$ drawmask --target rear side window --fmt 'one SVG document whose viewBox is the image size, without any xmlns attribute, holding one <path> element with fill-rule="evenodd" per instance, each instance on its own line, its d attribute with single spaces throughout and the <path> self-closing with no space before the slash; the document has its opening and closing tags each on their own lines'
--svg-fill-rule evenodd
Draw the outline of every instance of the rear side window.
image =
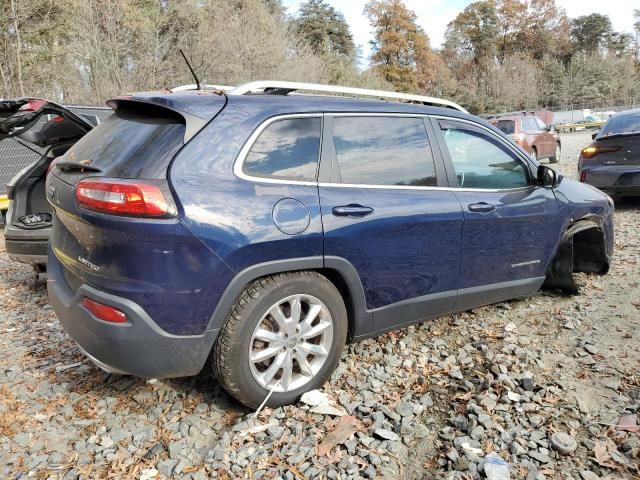
<svg viewBox="0 0 640 480">
<path fill-rule="evenodd" d="M 529 176 L 525 167 L 498 139 L 487 134 L 480 129 L 466 124 L 450 121 L 440 122 L 443 135 L 456 175 L 459 187 L 464 188 L 505 189 L 523 187 L 529 185 Z"/>
<path fill-rule="evenodd" d="M 612 116 L 604 128 L 600 137 L 605 137 L 609 135 L 616 135 L 621 134 L 636 133 L 640 132 L 640 112 L 632 114 L 617 115 Z"/>
<path fill-rule="evenodd" d="M 307 118 L 295 118 L 279 120 L 268 125 L 261 133 L 252 146 L 243 163 L 243 171 L 247 174 L 254 176 L 290 180 L 315 181 L 319 156 L 321 129 L 321 120 L 318 116 Z"/>
<path fill-rule="evenodd" d="M 168 165 L 179 149 L 183 146 L 185 130 L 184 120 L 179 116 L 172 116 L 170 112 L 155 108 L 148 116 L 119 110 L 101 123 L 74 145 L 67 153 L 70 161 L 92 160 L 92 165 L 100 168 L 104 175 L 121 178 L 137 178 L 160 179 L 166 178 Z"/>
<path fill-rule="evenodd" d="M 348 116 L 333 118 L 333 137 L 340 183 L 369 185 L 432 186 L 437 185 L 435 165 L 424 123 L 421 118 Z"/>
<path fill-rule="evenodd" d="M 514 134 L 515 132 L 515 122 L 512 120 L 500 120 L 496 122 L 495 126 L 504 133 L 508 135 Z"/>
</svg>

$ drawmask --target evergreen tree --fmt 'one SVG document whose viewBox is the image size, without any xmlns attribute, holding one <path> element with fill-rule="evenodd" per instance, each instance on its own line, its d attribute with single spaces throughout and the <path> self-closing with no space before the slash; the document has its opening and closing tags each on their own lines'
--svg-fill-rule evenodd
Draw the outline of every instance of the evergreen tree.
<svg viewBox="0 0 640 480">
<path fill-rule="evenodd" d="M 294 23 L 297 35 L 310 45 L 314 52 L 321 55 L 334 55 L 352 59 L 355 55 L 355 45 L 347 23 L 342 13 L 337 11 L 323 0 L 309 0 L 300 6 L 299 14 Z"/>
</svg>

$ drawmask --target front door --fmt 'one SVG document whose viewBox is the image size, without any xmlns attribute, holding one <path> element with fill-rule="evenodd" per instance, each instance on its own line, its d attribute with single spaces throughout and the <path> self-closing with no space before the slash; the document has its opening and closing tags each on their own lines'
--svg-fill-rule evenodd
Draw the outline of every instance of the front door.
<svg viewBox="0 0 640 480">
<path fill-rule="evenodd" d="M 456 309 L 468 308 L 535 292 L 543 282 L 548 264 L 561 235 L 562 221 L 553 190 L 538 186 L 527 160 L 522 157 L 505 141 L 488 129 L 469 122 L 440 119 L 433 122 L 438 132 L 447 167 L 454 170 L 458 185 L 453 185 L 464 212 L 464 223 L 462 239 L 460 294 Z"/>
<path fill-rule="evenodd" d="M 458 286 L 461 238 L 463 216 L 459 201 L 451 190 L 438 188 L 446 184 L 443 165 L 432 154 L 429 122 L 419 116 L 354 115 L 326 116 L 319 191 L 324 232 L 324 258 L 338 257 L 346 260 L 356 269 L 363 287 L 367 309 L 373 313 L 372 331 L 378 331 L 444 313 L 453 309 Z"/>
</svg>

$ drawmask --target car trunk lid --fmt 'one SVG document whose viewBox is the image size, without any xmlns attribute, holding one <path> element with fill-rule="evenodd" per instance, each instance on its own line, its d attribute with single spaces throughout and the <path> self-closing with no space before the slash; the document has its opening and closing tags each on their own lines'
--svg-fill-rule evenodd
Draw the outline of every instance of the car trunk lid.
<svg viewBox="0 0 640 480">
<path fill-rule="evenodd" d="M 16 162 L 25 151 L 36 155 L 27 156 L 29 163 L 7 182 L 7 197 L 12 200 L 6 223 L 16 228 L 7 232 L 7 238 L 13 238 L 17 235 L 22 239 L 22 230 L 39 230 L 28 234 L 30 238 L 46 239 L 46 234 L 39 231 L 49 227 L 51 223 L 51 209 L 44 192 L 44 185 L 47 168 L 54 157 L 63 153 L 93 128 L 93 124 L 86 119 L 67 108 L 44 99 L 34 98 L 19 98 L 0 101 L 0 140 L 20 144 L 7 150 L 15 155 L 5 155 L 2 160 L 7 163 Z"/>
</svg>

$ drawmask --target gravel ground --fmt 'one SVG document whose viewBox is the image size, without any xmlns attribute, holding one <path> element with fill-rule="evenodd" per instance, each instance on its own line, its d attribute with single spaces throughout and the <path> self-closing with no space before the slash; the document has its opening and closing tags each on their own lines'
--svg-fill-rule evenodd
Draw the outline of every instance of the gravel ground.
<svg viewBox="0 0 640 480">
<path fill-rule="evenodd" d="M 639 478 L 640 440 L 636 423 L 640 399 L 639 228 L 640 201 L 618 204 L 616 218 L 616 251 L 613 268 L 607 277 L 580 275 L 581 295 L 570 297 L 550 292 L 450 316 L 349 346 L 331 382 L 292 407 L 262 410 L 257 416 L 235 403 L 206 372 L 193 378 L 164 381 L 148 381 L 103 373 L 86 360 L 61 327 L 47 301 L 44 281 L 36 281 L 29 268 L 10 262 L 0 246 L 0 478 L 207 478 L 358 479 L 499 478 L 490 473 L 501 466 L 492 451 L 509 464 L 510 478 L 555 479 Z M 574 177 L 577 151 L 589 141 L 589 133 L 565 135 L 561 172 Z"/>
</svg>

